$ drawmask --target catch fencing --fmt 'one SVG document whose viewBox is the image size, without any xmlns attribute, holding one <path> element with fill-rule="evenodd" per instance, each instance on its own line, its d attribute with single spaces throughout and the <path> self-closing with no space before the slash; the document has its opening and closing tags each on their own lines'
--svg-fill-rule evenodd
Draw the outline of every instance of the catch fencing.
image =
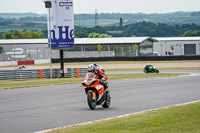
<svg viewBox="0 0 200 133">
<path fill-rule="evenodd" d="M 64 58 L 64 62 L 93 62 L 110 61 L 170 61 L 187 60 L 200 60 L 200 55 L 189 55 L 187 56 L 144 56 L 128 57 L 102 57 L 94 58 L 96 57 L 90 58 Z M 59 63 L 60 61 L 59 57 L 58 59 L 54 58 L 52 59 L 52 63 Z"/>
<path fill-rule="evenodd" d="M 46 79 L 50 78 L 50 69 L 35 69 L 29 70 L 23 69 L 25 70 L 0 70 L 0 80 L 20 80 L 37 79 L 41 79 L 46 78 Z M 87 71 L 87 69 L 85 68 L 65 68 L 64 73 L 64 78 L 67 78 L 84 77 L 84 76 Z M 52 71 L 52 78 L 59 78 L 61 77 L 60 70 L 59 68 L 53 68 Z"/>
</svg>

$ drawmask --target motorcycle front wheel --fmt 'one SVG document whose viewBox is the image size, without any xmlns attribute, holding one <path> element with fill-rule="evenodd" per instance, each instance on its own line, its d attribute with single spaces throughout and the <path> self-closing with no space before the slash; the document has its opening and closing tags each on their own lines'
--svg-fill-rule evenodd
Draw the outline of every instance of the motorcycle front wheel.
<svg viewBox="0 0 200 133">
<path fill-rule="evenodd" d="M 88 105 L 92 111 L 93 110 L 96 108 L 96 99 L 97 98 L 93 99 L 93 94 L 91 90 L 90 89 L 87 93 L 87 97 Z"/>
</svg>

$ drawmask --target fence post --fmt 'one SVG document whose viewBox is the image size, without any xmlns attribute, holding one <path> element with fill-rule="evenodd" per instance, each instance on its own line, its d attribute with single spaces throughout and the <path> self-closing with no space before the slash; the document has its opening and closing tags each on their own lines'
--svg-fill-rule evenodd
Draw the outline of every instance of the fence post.
<svg viewBox="0 0 200 133">
<path fill-rule="evenodd" d="M 79 68 L 76 68 L 76 78 L 79 78 Z"/>
<path fill-rule="evenodd" d="M 43 69 L 39 69 L 39 79 L 43 79 Z"/>
</svg>

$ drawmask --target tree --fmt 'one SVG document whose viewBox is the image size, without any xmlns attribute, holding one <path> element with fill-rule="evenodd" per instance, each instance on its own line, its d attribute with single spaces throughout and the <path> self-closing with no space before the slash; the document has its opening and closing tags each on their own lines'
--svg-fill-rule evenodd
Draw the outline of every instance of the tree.
<svg viewBox="0 0 200 133">
<path fill-rule="evenodd" d="M 12 34 L 10 32 L 6 32 L 5 34 L 4 32 L 4 39 L 12 39 Z"/>
<path fill-rule="evenodd" d="M 24 38 L 22 36 L 22 32 L 18 30 L 15 29 L 11 34 L 12 38 L 15 39 L 19 39 Z"/>
<path fill-rule="evenodd" d="M 174 45 L 171 45 L 170 48 L 173 52 L 174 49 Z"/>
<path fill-rule="evenodd" d="M 196 36 L 200 36 L 200 30 L 196 30 L 192 31 L 193 30 L 189 30 L 185 32 L 184 33 L 184 34 L 179 35 L 182 37 L 187 37 Z"/>
<path fill-rule="evenodd" d="M 42 32 L 40 31 L 32 31 L 26 30 L 22 32 L 22 31 L 15 29 L 14 31 L 6 32 L 4 35 L 4 39 L 32 39 L 43 38 L 44 37 Z"/>
<path fill-rule="evenodd" d="M 89 34 L 88 37 L 89 38 L 100 38 L 100 34 L 99 33 L 95 33 L 93 32 Z"/>
<path fill-rule="evenodd" d="M 31 51 L 30 53 L 29 51 L 27 56 L 31 59 L 32 59 Z"/>
<path fill-rule="evenodd" d="M 174 47 L 174 45 L 171 45 L 170 48 L 172 51 L 171 55 L 173 55 Z"/>
<path fill-rule="evenodd" d="M 83 38 L 88 36 L 83 32 L 76 32 L 75 34 L 75 38 Z"/>
<path fill-rule="evenodd" d="M 133 50 L 134 50 L 136 57 L 137 55 L 138 45 L 137 44 L 133 44 Z"/>
<path fill-rule="evenodd" d="M 33 39 L 42 38 L 44 37 L 42 32 L 40 31 L 35 31 L 33 32 L 32 30 L 31 35 L 32 40 Z"/>
<path fill-rule="evenodd" d="M 32 38 L 32 34 L 31 31 L 27 30 L 23 32 L 22 33 L 23 38 L 30 39 Z"/>
<path fill-rule="evenodd" d="M 88 37 L 89 38 L 106 38 L 113 37 L 107 34 L 102 34 L 93 32 L 89 34 Z"/>
<path fill-rule="evenodd" d="M 3 47 L 1 45 L 0 47 L 0 53 L 1 55 L 4 51 Z"/>
<path fill-rule="evenodd" d="M 106 34 L 100 34 L 100 38 L 109 38 L 113 36 Z"/>
<path fill-rule="evenodd" d="M 102 50 L 102 46 L 99 44 L 98 43 L 97 47 L 99 54 L 100 54 Z"/>
</svg>

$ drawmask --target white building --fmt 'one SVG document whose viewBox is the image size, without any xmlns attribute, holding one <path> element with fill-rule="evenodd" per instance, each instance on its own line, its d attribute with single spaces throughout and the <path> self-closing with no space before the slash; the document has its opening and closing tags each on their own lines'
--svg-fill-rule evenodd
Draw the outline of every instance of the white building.
<svg viewBox="0 0 200 133">
<path fill-rule="evenodd" d="M 166 37 L 156 38 L 155 36 L 154 40 L 155 39 L 159 42 L 154 42 L 153 47 L 154 54 L 157 54 L 158 56 L 175 55 L 200 55 L 200 37 Z M 171 47 L 174 47 L 174 50 L 171 49 Z"/>
<path fill-rule="evenodd" d="M 164 37 L 160 38 L 148 37 L 114 37 L 110 38 L 75 38 L 75 48 L 66 49 L 64 52 L 64 58 L 79 58 L 102 57 L 124 57 L 145 56 L 150 56 L 155 55 L 159 56 L 178 55 L 200 55 L 200 37 Z M 34 60 L 49 59 L 49 55 L 48 40 L 46 39 L 8 39 L 6 40 L 0 40 L 0 45 L 3 49 L 0 53 L 0 61 L 6 61 L 27 60 Z M 59 50 L 52 50 L 52 58 L 59 58 Z M 103 46 L 100 53 L 97 47 L 99 45 Z M 134 49 L 134 45 L 137 45 L 137 49 Z M 173 46 L 174 50 L 171 49 Z"/>
<path fill-rule="evenodd" d="M 110 38 L 75 38 L 75 47 L 73 48 L 66 49 L 64 52 L 64 58 L 79 58 L 100 57 L 126 57 L 144 55 L 152 55 L 153 51 L 153 44 L 156 40 L 150 37 L 114 37 Z M 7 39 L 5 40 L 0 40 L 0 45 L 3 49 L 3 52 L 0 53 L 0 61 L 4 61 L 27 60 L 33 60 L 48 59 L 50 54 L 49 55 L 48 40 L 46 39 Z M 52 58 L 58 58 L 60 57 L 59 52 L 59 50 L 52 50 Z M 132 46 L 136 44 L 138 47 L 138 49 L 134 50 Z M 100 53 L 97 47 L 99 44 L 102 48 Z"/>
</svg>

